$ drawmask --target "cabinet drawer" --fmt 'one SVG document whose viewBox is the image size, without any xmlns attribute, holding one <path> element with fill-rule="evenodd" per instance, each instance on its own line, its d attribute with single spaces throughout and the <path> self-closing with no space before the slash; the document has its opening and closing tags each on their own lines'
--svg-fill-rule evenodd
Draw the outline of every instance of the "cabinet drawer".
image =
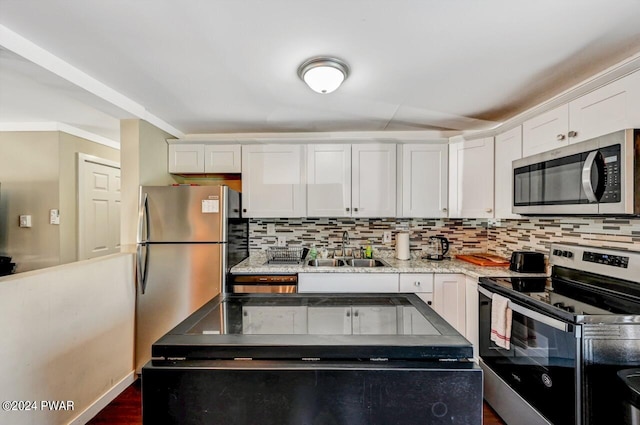
<svg viewBox="0 0 640 425">
<path fill-rule="evenodd" d="M 404 274 L 400 274 L 399 285 L 400 293 L 429 293 L 433 292 L 434 275 L 433 273 L 415 274 Z"/>
<path fill-rule="evenodd" d="M 299 273 L 298 278 L 298 292 L 301 293 L 307 292 L 356 293 L 398 293 L 398 275 L 394 273 Z"/>
</svg>

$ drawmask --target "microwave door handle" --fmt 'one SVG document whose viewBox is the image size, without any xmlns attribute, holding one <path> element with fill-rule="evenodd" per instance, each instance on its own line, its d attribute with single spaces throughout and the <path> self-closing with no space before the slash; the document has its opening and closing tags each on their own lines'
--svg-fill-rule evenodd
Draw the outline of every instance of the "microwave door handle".
<svg viewBox="0 0 640 425">
<path fill-rule="evenodd" d="M 596 158 L 599 152 L 597 151 L 591 151 L 588 155 L 583 166 L 582 173 L 582 186 L 587 198 L 590 202 L 594 203 L 598 202 L 598 199 L 591 181 L 591 176 L 592 170 L 595 165 Z"/>
<path fill-rule="evenodd" d="M 567 323 L 561 321 L 556 319 L 526 308 L 520 305 L 515 303 L 510 299 L 508 305 L 511 310 L 538 322 L 543 323 L 556 329 L 566 332 L 568 332 L 569 326 Z M 478 292 L 486 296 L 491 300 L 493 293 L 479 286 L 478 287 Z"/>
</svg>

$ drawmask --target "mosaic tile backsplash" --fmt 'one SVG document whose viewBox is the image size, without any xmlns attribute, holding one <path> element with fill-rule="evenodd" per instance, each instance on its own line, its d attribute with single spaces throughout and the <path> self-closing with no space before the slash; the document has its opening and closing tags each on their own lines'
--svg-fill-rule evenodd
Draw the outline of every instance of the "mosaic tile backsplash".
<svg viewBox="0 0 640 425">
<path fill-rule="evenodd" d="M 277 244 L 277 236 L 285 236 L 287 244 L 308 247 L 314 244 L 318 247 L 336 248 L 341 244 L 343 231 L 348 231 L 351 246 L 365 246 L 369 239 L 380 255 L 388 254 L 395 249 L 395 232 L 400 231 L 410 231 L 410 247 L 412 256 L 422 256 L 427 247 L 429 236 L 445 236 L 450 240 L 450 254 L 489 252 L 508 258 L 513 250 L 529 250 L 547 253 L 551 242 L 576 243 L 586 245 L 632 250 L 640 250 L 640 218 L 606 218 L 559 217 L 555 218 L 532 218 L 517 220 L 447 219 L 395 219 L 331 218 L 271 219 L 250 219 L 250 251 L 261 250 Z M 391 243 L 383 243 L 383 234 L 387 230 L 393 234 Z M 267 235 L 267 224 L 273 224 L 276 235 Z"/>
</svg>

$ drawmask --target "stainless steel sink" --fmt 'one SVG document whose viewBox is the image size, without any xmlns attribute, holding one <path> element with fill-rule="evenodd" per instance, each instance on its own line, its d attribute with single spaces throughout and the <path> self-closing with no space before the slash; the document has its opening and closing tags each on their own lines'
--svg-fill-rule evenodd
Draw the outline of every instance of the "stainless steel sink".
<svg viewBox="0 0 640 425">
<path fill-rule="evenodd" d="M 347 261 L 347 265 L 355 267 L 389 267 L 389 265 L 382 261 L 377 259 L 351 259 Z"/>
<path fill-rule="evenodd" d="M 344 266 L 345 264 L 344 260 L 338 259 L 313 259 L 315 260 L 310 260 L 308 263 L 309 266 L 318 267 L 337 267 Z"/>
</svg>

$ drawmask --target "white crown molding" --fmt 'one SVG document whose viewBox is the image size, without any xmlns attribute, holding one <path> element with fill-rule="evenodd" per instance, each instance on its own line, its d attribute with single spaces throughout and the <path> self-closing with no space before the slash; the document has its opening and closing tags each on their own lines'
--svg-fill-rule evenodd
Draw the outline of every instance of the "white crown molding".
<svg viewBox="0 0 640 425">
<path fill-rule="evenodd" d="M 0 132 L 36 132 L 59 131 L 100 144 L 119 150 L 120 150 L 120 143 L 105 137 L 92 133 L 88 131 L 71 126 L 67 124 L 56 122 L 21 122 L 19 123 L 0 123 Z"/>
<path fill-rule="evenodd" d="M 150 113 L 141 105 L 61 59 L 4 26 L 0 24 L 0 45 L 85 90 L 138 118 L 145 120 L 166 132 L 176 137 L 182 137 L 184 133 Z"/>
<path fill-rule="evenodd" d="M 451 137 L 460 133 L 459 131 L 347 131 L 343 132 L 299 132 L 277 133 L 225 133 L 203 134 L 188 134 L 178 139 L 167 139 L 168 144 L 179 143 L 207 142 L 222 143 L 311 143 L 320 142 L 324 143 L 357 142 L 445 142 Z"/>
</svg>

